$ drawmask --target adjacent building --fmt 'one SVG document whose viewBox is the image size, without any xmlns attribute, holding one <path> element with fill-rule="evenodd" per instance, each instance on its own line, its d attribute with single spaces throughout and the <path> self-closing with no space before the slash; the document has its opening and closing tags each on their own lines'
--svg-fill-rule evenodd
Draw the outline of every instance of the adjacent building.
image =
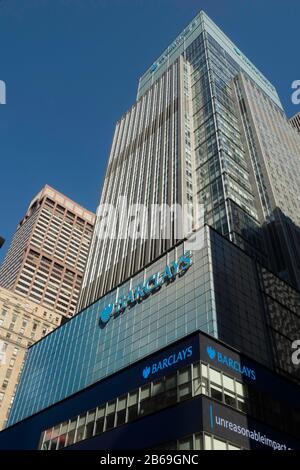
<svg viewBox="0 0 300 470">
<path fill-rule="evenodd" d="M 297 113 L 297 114 L 290 118 L 290 122 L 295 129 L 299 132 L 300 132 L 300 112 Z"/>
<path fill-rule="evenodd" d="M 38 340 L 43 337 L 56 328 L 61 324 L 61 314 L 53 312 L 52 310 L 42 306 L 11 291 L 4 288 L 0 287 L 0 430 L 4 427 L 12 405 L 21 372 L 28 347 Z"/>
<path fill-rule="evenodd" d="M 27 348 L 61 324 L 61 319 L 74 315 L 94 222 L 94 215 L 49 186 L 46 185 L 33 200 L 19 225 L 0 269 L 0 336 L 4 361 L 0 367 L 0 430 L 5 425 L 18 383 Z"/>
<path fill-rule="evenodd" d="M 300 406 L 299 401 L 300 369 L 292 360 L 292 342 L 298 338 L 300 329 L 300 302 L 298 269 L 299 181 L 300 136 L 290 126 L 274 87 L 247 58 L 204 13 L 200 12 L 140 79 L 136 102 L 117 123 L 79 301 L 80 312 L 30 348 L 6 428 L 0 435 L 0 449 L 110 449 L 158 449 L 275 449 L 300 449 Z M 150 217 L 149 233 L 159 233 L 159 237 L 103 237 L 111 214 L 104 214 L 103 207 L 117 207 L 120 201 L 122 234 L 132 226 L 132 218 L 126 218 L 126 207 L 159 205 L 168 206 L 190 204 L 196 211 L 197 203 L 204 207 L 204 222 L 191 228 L 202 243 L 192 249 L 189 239 L 178 237 L 176 215 L 171 218 L 168 237 L 157 229 L 158 219 Z M 146 216 L 138 222 L 145 228 Z"/>
<path fill-rule="evenodd" d="M 22 296 L 67 317 L 72 316 L 75 311 L 93 229 L 95 218 L 94 214 L 79 205 L 54 189 L 46 185 L 31 202 L 25 215 L 19 224 L 5 258 L 0 268 L 0 286 L 9 289 Z"/>
</svg>

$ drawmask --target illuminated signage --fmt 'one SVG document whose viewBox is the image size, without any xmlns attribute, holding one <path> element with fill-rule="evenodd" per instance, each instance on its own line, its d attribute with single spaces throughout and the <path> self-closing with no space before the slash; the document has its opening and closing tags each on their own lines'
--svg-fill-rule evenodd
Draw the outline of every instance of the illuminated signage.
<svg viewBox="0 0 300 470">
<path fill-rule="evenodd" d="M 115 303 L 108 304 L 100 313 L 100 326 L 105 326 L 110 319 L 118 317 L 121 314 L 128 308 L 132 308 L 136 303 L 140 303 L 152 294 L 160 290 L 163 284 L 167 285 L 175 280 L 177 276 L 182 277 L 192 264 L 192 252 L 187 251 L 177 260 L 166 266 L 163 272 L 157 272 L 151 276 L 142 284 L 137 285 L 135 288 L 129 290 L 128 294 L 119 297 Z"/>
<path fill-rule="evenodd" d="M 233 436 L 235 434 L 242 437 L 248 440 L 253 441 L 260 445 L 265 446 L 273 450 L 292 450 L 286 443 L 278 442 L 277 438 L 275 440 L 269 435 L 256 429 L 253 427 L 249 428 L 246 420 L 242 422 L 236 422 L 233 414 L 232 417 L 226 416 L 220 416 L 219 413 L 215 413 L 213 409 L 217 406 L 211 403 L 209 406 L 209 412 L 210 428 L 211 432 L 220 432 L 220 430 L 224 430 L 229 438 L 229 434 Z M 220 410 L 220 406 L 216 408 Z"/>
<path fill-rule="evenodd" d="M 214 360 L 222 364 L 228 368 L 240 373 L 242 375 L 244 375 L 250 379 L 254 381 L 256 380 L 256 374 L 254 370 L 246 366 L 241 364 L 239 361 L 235 360 L 231 357 L 226 355 L 221 352 L 216 350 L 213 346 L 208 346 L 206 351 L 208 356 L 211 360 Z"/>
<path fill-rule="evenodd" d="M 144 379 L 146 379 L 162 370 L 167 369 L 185 360 L 193 355 L 193 351 L 192 344 L 184 349 L 178 352 L 171 354 L 159 361 L 145 367 L 142 373 Z"/>
</svg>

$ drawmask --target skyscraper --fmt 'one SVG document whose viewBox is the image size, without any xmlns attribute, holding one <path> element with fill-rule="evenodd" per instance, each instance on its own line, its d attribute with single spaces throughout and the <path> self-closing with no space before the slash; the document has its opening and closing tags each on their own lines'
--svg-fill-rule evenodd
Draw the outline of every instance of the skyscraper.
<svg viewBox="0 0 300 470">
<path fill-rule="evenodd" d="M 79 303 L 80 308 L 85 307 L 171 247 L 178 241 L 172 223 L 169 240 L 148 238 L 138 240 L 104 239 L 100 236 L 104 223 L 100 216 L 105 204 L 117 205 L 120 197 L 125 197 L 128 204 L 144 204 L 148 207 L 152 204 L 204 204 L 205 222 L 242 248 L 255 255 L 299 289 L 300 244 L 298 231 L 290 229 L 294 223 L 299 227 L 300 201 L 299 197 L 300 177 L 300 136 L 293 132 L 284 113 L 275 88 L 247 58 L 205 14 L 201 12 L 151 66 L 140 79 L 136 101 L 117 123 L 98 211 L 98 219 L 92 242 Z M 268 238 L 261 226 L 272 222 L 272 234 Z M 157 219 L 150 219 L 149 232 L 155 231 Z M 277 247 L 272 247 L 271 239 L 276 239 Z"/>
<path fill-rule="evenodd" d="M 0 449 L 133 449 L 169 449 L 300 449 L 299 368 L 293 358 L 293 344 L 300 332 L 300 294 L 292 284 L 297 283 L 297 267 L 282 249 L 284 243 L 296 242 L 299 200 L 295 190 L 298 186 L 299 139 L 287 121 L 275 89 L 265 77 L 204 13 L 200 12 L 140 79 L 136 102 L 117 124 L 105 179 L 80 299 L 81 311 L 66 323 L 30 348 L 7 428 L 0 435 Z M 176 211 L 167 219 L 166 207 L 188 203 L 196 210 L 198 203 L 204 206 L 204 223 L 191 227 L 201 243 L 192 249 L 190 237 L 178 236 Z M 168 238 L 161 229 L 161 220 L 152 215 L 152 205 L 164 207 L 159 217 L 168 220 Z M 120 207 L 116 231 L 114 207 Z M 283 159 L 282 187 L 277 188 Z M 273 246 L 278 247 L 278 261 L 273 259 Z M 130 237 L 137 227 L 144 236 Z M 292 174 L 289 188 L 284 187 Z M 278 138 L 275 145 L 267 141 Z M 276 265 L 276 273 L 269 268 Z"/>
<path fill-rule="evenodd" d="M 0 268 L 0 285 L 36 302 L 65 316 L 70 316 L 74 314 L 86 261 L 95 218 L 94 214 L 88 211 L 54 189 L 46 185 L 31 202 L 25 215 L 19 224 L 6 256 Z"/>
</svg>

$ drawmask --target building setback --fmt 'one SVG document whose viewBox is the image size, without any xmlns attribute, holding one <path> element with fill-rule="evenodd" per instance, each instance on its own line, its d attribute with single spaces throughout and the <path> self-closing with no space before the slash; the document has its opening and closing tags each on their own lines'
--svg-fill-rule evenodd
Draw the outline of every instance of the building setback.
<svg viewBox="0 0 300 470">
<path fill-rule="evenodd" d="M 19 224 L 5 258 L 0 268 L 0 286 L 7 288 L 41 305 L 67 317 L 72 316 L 75 311 L 91 238 L 95 218 L 94 214 L 88 211 L 51 187 L 46 185 L 31 202 L 25 215 Z"/>
</svg>

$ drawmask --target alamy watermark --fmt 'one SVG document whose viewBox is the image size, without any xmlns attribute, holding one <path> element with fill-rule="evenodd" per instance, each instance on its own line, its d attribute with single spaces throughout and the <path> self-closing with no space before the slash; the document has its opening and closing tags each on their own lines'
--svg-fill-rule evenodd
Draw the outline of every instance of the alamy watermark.
<svg viewBox="0 0 300 470">
<path fill-rule="evenodd" d="M 108 204 L 100 204 L 97 211 L 98 221 L 98 226 L 97 235 L 100 239 L 105 240 L 110 239 L 125 240 L 129 239 L 134 240 L 147 240 L 152 239 L 169 240 L 173 239 L 178 240 L 187 239 L 185 246 L 187 250 L 198 250 L 202 248 L 204 235 L 201 229 L 204 225 L 204 205 L 195 203 L 188 203 L 183 205 L 177 204 L 170 205 L 166 204 L 152 204 L 148 205 L 142 204 L 127 204 L 127 198 L 124 196 L 120 196 L 116 205 Z"/>
<path fill-rule="evenodd" d="M 2 80 L 0 80 L 0 105 L 6 104 L 6 85 L 4 81 Z"/>
<path fill-rule="evenodd" d="M 291 96 L 292 103 L 296 105 L 300 104 L 300 80 L 296 80 L 292 82 L 291 88 L 294 90 Z"/>
<path fill-rule="evenodd" d="M 296 340 L 292 343 L 292 349 L 295 350 L 292 355 L 292 363 L 297 366 L 300 365 L 300 339 Z"/>
</svg>

